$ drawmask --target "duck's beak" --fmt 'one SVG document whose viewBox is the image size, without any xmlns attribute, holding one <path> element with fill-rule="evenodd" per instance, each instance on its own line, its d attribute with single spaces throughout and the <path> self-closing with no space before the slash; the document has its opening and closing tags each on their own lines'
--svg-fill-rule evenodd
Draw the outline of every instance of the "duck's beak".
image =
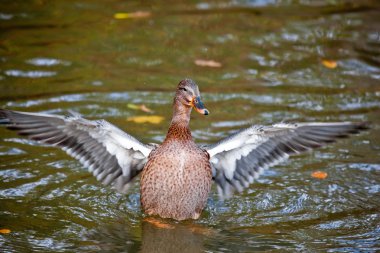
<svg viewBox="0 0 380 253">
<path fill-rule="evenodd" d="M 197 112 L 204 115 L 208 115 L 209 113 L 209 112 L 204 106 L 203 102 L 201 100 L 200 96 L 198 96 L 194 98 L 192 102 L 193 107 L 194 107 Z"/>
</svg>

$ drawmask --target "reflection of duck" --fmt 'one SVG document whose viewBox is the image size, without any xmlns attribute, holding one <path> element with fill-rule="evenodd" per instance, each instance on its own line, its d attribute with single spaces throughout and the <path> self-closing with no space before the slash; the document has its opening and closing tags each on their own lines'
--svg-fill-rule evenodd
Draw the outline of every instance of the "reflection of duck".
<svg viewBox="0 0 380 253">
<path fill-rule="evenodd" d="M 151 219 L 145 219 L 142 223 L 142 239 L 141 252 L 143 253 L 147 252 L 151 253 L 155 252 L 159 253 L 164 252 L 182 252 L 180 253 L 204 252 L 204 240 L 215 232 L 211 229 L 208 229 L 195 224 L 186 224 L 176 223 L 168 224 L 162 223 L 158 220 L 153 222 Z"/>
<path fill-rule="evenodd" d="M 0 109 L 0 123 L 7 125 L 11 130 L 17 130 L 19 134 L 28 136 L 32 139 L 63 148 L 67 153 L 77 159 L 94 174 L 98 180 L 107 185 L 112 184 L 119 192 L 126 192 L 130 181 L 142 170 L 141 185 L 141 199 L 142 207 L 146 213 L 179 220 L 192 218 L 197 219 L 205 205 L 212 181 L 216 182 L 220 196 L 227 197 L 235 190 L 240 191 L 249 186 L 266 167 L 275 165 L 292 155 L 312 149 L 333 141 L 337 138 L 345 137 L 350 133 L 356 133 L 368 126 L 364 123 L 327 123 L 277 124 L 269 127 L 261 126 L 253 126 L 239 131 L 215 144 L 199 147 L 193 141 L 189 127 L 190 114 L 193 107 L 199 113 L 207 115 L 208 111 L 201 102 L 198 86 L 191 80 L 187 79 L 180 82 L 177 88 L 173 105 L 173 117 L 165 141 L 160 145 L 150 145 L 144 144 L 106 121 L 89 121 L 77 115 L 66 117 L 34 113 L 19 112 Z"/>
<path fill-rule="evenodd" d="M 174 221 L 158 219 L 150 217 L 142 219 L 140 224 L 136 219 L 132 220 L 127 217 L 120 217 L 109 223 L 104 223 L 86 232 L 83 239 L 87 242 L 85 245 L 74 245 L 80 249 L 92 249 L 104 252 L 136 252 L 147 253 L 160 252 L 190 253 L 197 252 L 204 252 L 204 242 L 209 238 L 219 236 L 218 231 L 211 228 L 205 227 L 189 222 L 178 223 Z"/>
</svg>

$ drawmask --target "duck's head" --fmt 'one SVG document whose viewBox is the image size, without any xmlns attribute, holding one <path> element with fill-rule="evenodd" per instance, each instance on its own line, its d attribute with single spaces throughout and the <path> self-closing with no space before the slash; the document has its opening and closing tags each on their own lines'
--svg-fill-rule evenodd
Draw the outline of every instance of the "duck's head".
<svg viewBox="0 0 380 253">
<path fill-rule="evenodd" d="M 200 93 L 198 87 L 193 80 L 189 79 L 185 79 L 179 82 L 176 93 L 176 99 L 181 103 L 186 106 L 194 108 L 197 112 L 204 115 L 208 115 L 209 111 L 205 108 L 203 103 L 201 100 Z"/>
</svg>

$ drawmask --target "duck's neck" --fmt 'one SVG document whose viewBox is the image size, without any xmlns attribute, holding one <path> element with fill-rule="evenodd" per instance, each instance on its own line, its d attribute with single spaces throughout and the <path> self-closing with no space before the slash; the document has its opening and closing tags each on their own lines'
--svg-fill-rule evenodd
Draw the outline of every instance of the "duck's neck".
<svg viewBox="0 0 380 253">
<path fill-rule="evenodd" d="M 192 140 L 191 132 L 190 131 L 189 126 L 190 116 L 192 108 L 184 105 L 176 99 L 174 99 L 173 106 L 173 115 L 171 123 L 166 137 L 165 142 L 174 140 L 179 141 L 185 141 Z"/>
</svg>

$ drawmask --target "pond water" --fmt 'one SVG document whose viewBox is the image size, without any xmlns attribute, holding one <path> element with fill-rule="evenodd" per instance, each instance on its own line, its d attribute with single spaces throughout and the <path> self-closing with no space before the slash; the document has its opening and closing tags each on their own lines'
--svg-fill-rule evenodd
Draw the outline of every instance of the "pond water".
<svg viewBox="0 0 380 253">
<path fill-rule="evenodd" d="M 42 146 L 22 138 L 4 128 L 0 129 L 0 229 L 9 229 L 11 233 L 0 233 L 0 252 L 89 252 L 101 250 L 105 252 L 250 252 L 254 251 L 289 252 L 375 252 L 380 250 L 380 2 L 375 0 L 349 1 L 278 1 L 274 0 L 228 1 L 89 1 L 2 0 L 0 6 L 0 107 L 26 111 L 67 114 L 69 110 L 78 112 L 90 119 L 106 119 L 144 142 L 159 142 L 163 140 L 170 120 L 173 92 L 179 80 L 189 77 L 197 81 L 210 114 L 208 118 L 192 113 L 191 128 L 197 143 L 212 143 L 241 128 L 254 124 L 270 124 L 282 121 L 371 121 L 371 130 L 308 154 L 293 157 L 287 162 L 266 171 L 248 190 L 225 201 L 220 201 L 214 188 L 199 220 L 179 222 L 170 220 L 152 221 L 140 211 L 138 180 L 127 195 L 122 195 L 100 184 L 76 161 L 59 149 Z M 132 116 L 164 116 L 160 124 L 133 122 Z M 329 176 L 324 180 L 312 178 L 311 173 L 319 170 L 326 172 Z M 213 66 L 198 66 L 196 60 L 214 61 Z M 148 113 L 133 108 L 143 104 L 154 112 Z"/>
</svg>

